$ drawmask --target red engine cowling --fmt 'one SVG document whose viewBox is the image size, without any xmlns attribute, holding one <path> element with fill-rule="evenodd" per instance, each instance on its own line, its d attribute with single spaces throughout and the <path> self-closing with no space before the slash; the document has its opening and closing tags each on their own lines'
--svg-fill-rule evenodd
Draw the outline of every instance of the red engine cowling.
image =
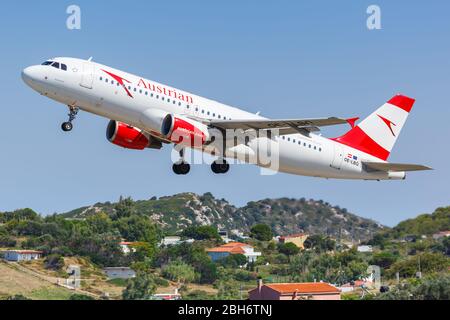
<svg viewBox="0 0 450 320">
<path fill-rule="evenodd" d="M 162 127 L 162 134 L 175 144 L 182 144 L 187 145 L 193 147 L 201 147 L 209 138 L 209 131 L 207 126 L 197 121 L 181 116 L 168 115 L 164 120 Z"/>
<path fill-rule="evenodd" d="M 140 129 L 134 127 L 118 121 L 111 120 L 108 125 L 106 135 L 108 140 L 112 143 L 119 146 L 129 149 L 142 150 L 149 146 L 150 142 L 148 138 L 144 135 Z"/>
</svg>

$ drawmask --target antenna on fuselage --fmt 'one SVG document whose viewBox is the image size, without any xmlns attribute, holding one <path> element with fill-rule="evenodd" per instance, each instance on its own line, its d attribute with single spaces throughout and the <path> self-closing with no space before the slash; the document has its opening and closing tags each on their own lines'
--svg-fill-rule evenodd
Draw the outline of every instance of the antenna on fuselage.
<svg viewBox="0 0 450 320">
<path fill-rule="evenodd" d="M 86 61 L 91 62 L 92 61 L 93 57 L 92 56 Z"/>
</svg>

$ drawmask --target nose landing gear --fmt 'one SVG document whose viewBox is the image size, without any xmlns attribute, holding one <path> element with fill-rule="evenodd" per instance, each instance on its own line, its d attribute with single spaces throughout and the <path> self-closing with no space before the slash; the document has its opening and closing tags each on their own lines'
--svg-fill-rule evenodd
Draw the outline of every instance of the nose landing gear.
<svg viewBox="0 0 450 320">
<path fill-rule="evenodd" d="M 72 130 L 73 129 L 73 125 L 72 123 L 75 119 L 79 111 L 79 109 L 80 108 L 76 107 L 69 106 L 69 112 L 68 117 L 69 115 L 69 120 L 61 125 L 61 129 L 65 132 L 68 132 Z"/>
</svg>

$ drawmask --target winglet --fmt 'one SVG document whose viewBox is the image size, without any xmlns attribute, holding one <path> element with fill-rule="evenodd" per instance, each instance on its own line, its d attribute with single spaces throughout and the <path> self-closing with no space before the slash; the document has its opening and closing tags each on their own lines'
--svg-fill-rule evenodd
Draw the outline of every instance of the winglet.
<svg viewBox="0 0 450 320">
<path fill-rule="evenodd" d="M 352 130 L 355 126 L 356 124 L 356 121 L 360 119 L 359 117 L 356 117 L 352 118 L 346 119 L 347 123 L 351 126 Z"/>
</svg>

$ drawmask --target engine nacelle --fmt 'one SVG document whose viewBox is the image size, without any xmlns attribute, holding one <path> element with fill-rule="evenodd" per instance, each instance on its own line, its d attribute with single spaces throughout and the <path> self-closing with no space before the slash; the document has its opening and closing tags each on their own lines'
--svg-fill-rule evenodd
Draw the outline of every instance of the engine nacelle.
<svg viewBox="0 0 450 320">
<path fill-rule="evenodd" d="M 209 140 L 210 136 L 209 130 L 207 126 L 200 122 L 178 115 L 170 115 L 166 116 L 162 124 L 162 135 L 164 136 L 172 142 L 176 144 L 180 144 L 192 147 L 200 147 L 206 143 Z"/>
<path fill-rule="evenodd" d="M 125 148 L 137 150 L 142 150 L 150 146 L 150 140 L 144 135 L 140 129 L 134 127 L 118 121 L 111 120 L 108 125 L 106 133 L 106 136 L 109 141 L 114 144 Z"/>
</svg>

